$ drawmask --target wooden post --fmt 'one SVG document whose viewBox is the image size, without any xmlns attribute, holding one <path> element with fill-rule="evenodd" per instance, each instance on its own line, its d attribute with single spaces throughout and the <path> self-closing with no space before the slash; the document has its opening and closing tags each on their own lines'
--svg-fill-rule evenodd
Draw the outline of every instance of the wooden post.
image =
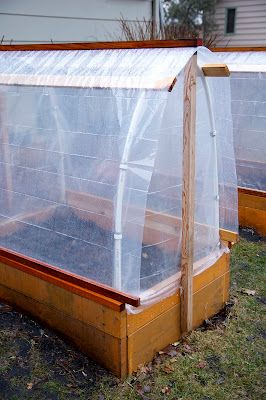
<svg viewBox="0 0 266 400">
<path fill-rule="evenodd" d="M 183 123 L 183 181 L 182 204 L 182 247 L 181 270 L 181 333 L 183 336 L 192 329 L 193 293 L 193 253 L 194 231 L 194 213 L 195 191 L 195 132 L 196 110 L 196 84 L 197 62 L 197 57 L 195 53 L 185 68 L 184 87 L 184 100 Z"/>
</svg>

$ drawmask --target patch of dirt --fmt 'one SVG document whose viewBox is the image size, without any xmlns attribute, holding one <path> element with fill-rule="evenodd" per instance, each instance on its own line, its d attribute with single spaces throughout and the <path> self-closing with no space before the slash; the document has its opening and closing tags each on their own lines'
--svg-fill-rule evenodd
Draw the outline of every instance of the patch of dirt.
<svg viewBox="0 0 266 400">
<path fill-rule="evenodd" d="M 13 310 L 0 313 L 0 400 L 8 400 L 13 399 L 19 400 L 30 399 L 35 400 L 78 399 L 82 395 L 89 397 L 91 392 L 104 380 L 111 385 L 117 386 L 117 379 L 104 369 L 63 341 L 52 331 L 43 327 L 38 323 L 27 316 Z"/>
<path fill-rule="evenodd" d="M 5 236 L 3 240 L 3 246 L 28 256 L 58 267 L 62 269 L 107 285 L 112 286 L 112 265 L 113 234 L 111 232 L 100 227 L 94 222 L 80 219 L 69 209 L 65 210 L 58 207 L 52 217 L 44 221 L 39 222 L 39 226 L 28 224 L 23 224 L 17 231 Z M 141 289 L 145 290 L 167 278 L 175 273 L 177 264 L 176 253 L 163 251 L 159 246 L 145 246 L 144 243 L 141 256 L 141 269 L 140 273 L 141 283 Z M 128 248 L 134 248 L 135 244 L 131 238 L 125 238 Z M 173 265 L 173 268 L 167 270 L 165 265 Z M 172 263 L 168 261 L 172 259 Z"/>
<path fill-rule="evenodd" d="M 265 240 L 265 238 L 256 232 L 256 230 L 252 228 L 248 227 L 240 226 L 239 228 L 239 232 L 240 236 L 248 241 L 255 242 L 259 242 L 263 240 Z"/>
</svg>

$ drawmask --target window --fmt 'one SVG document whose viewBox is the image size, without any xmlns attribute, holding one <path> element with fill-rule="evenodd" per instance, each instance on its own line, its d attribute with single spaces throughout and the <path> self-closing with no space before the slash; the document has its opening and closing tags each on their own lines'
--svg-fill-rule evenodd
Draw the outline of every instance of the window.
<svg viewBox="0 0 266 400">
<path fill-rule="evenodd" d="M 236 12 L 236 8 L 227 8 L 226 25 L 226 34 L 230 34 L 235 33 L 235 26 Z"/>
</svg>

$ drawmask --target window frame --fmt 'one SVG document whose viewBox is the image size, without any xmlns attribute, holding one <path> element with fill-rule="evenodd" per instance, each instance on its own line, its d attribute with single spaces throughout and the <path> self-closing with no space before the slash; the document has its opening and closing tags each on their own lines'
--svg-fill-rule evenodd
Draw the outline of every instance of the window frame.
<svg viewBox="0 0 266 400">
<path fill-rule="evenodd" d="M 237 7 L 226 7 L 225 10 L 225 18 L 224 31 L 225 35 L 235 35 L 236 33 L 236 21 L 237 11 Z M 234 25 L 234 31 L 229 33 L 228 31 L 227 33 L 227 28 L 228 16 L 229 10 L 233 10 L 231 9 L 235 10 Z"/>
</svg>

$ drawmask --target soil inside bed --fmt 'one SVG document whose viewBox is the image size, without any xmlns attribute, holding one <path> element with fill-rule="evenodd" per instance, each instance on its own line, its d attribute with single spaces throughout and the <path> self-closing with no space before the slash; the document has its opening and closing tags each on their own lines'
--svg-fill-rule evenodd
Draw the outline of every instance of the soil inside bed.
<svg viewBox="0 0 266 400">
<path fill-rule="evenodd" d="M 15 232 L 0 238 L 0 245 L 11 250 L 18 252 L 62 269 L 107 285 L 112 286 L 112 260 L 113 254 L 111 250 L 112 246 L 113 234 L 109 231 L 103 229 L 93 222 L 82 220 L 75 215 L 69 208 L 66 215 L 59 210 L 50 218 L 36 226 L 29 223 L 23 223 Z M 162 251 L 159 246 L 155 245 L 150 247 L 143 247 L 141 257 L 141 269 L 140 273 L 141 290 L 146 290 L 177 272 L 178 261 L 174 253 Z M 169 266 L 169 257 L 172 258 L 172 268 L 167 270 L 165 267 L 166 259 Z M 93 245 L 93 243 L 100 243 L 103 247 Z M 133 240 L 128 238 L 127 241 Z"/>
</svg>

